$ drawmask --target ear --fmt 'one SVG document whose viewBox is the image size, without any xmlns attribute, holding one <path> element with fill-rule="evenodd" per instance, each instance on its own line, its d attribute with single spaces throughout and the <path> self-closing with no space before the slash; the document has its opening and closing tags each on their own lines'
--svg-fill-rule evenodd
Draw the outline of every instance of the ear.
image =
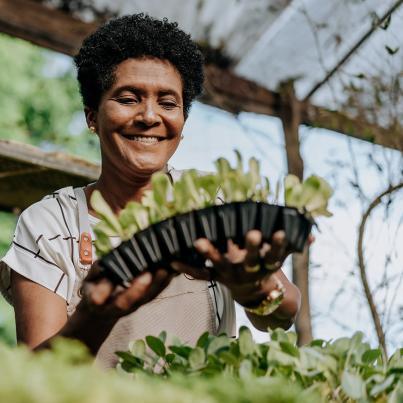
<svg viewBox="0 0 403 403">
<path fill-rule="evenodd" d="M 97 111 L 96 111 L 93 109 L 88 107 L 84 107 L 84 111 L 88 128 L 94 127 L 96 129 L 93 131 L 97 132 L 98 128 L 97 123 Z"/>
</svg>

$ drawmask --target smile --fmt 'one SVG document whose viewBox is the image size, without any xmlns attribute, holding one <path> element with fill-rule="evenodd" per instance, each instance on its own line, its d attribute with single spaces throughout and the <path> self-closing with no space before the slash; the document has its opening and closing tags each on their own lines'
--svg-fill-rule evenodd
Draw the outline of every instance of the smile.
<svg viewBox="0 0 403 403">
<path fill-rule="evenodd" d="M 121 136 L 131 141 L 134 141 L 139 142 L 145 144 L 155 144 L 161 141 L 165 140 L 165 138 L 161 137 L 154 136 L 134 135 L 123 135 Z"/>
</svg>

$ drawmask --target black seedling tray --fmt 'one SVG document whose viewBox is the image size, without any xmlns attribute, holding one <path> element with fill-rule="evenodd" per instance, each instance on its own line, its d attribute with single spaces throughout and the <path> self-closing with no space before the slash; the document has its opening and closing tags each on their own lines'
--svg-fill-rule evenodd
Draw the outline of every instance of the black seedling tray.
<svg viewBox="0 0 403 403">
<path fill-rule="evenodd" d="M 127 284 L 135 277 L 146 270 L 151 272 L 161 267 L 169 268 L 171 261 L 177 260 L 195 267 L 204 267 L 206 258 L 197 253 L 193 245 L 198 238 L 208 238 L 222 254 L 227 251 L 228 239 L 232 241 L 242 248 L 244 247 L 246 233 L 252 229 L 261 230 L 263 241 L 270 243 L 273 233 L 279 230 L 285 230 L 288 250 L 292 252 L 302 252 L 312 227 L 312 221 L 293 208 L 286 207 L 259 202 L 247 201 L 236 202 L 210 207 L 181 214 L 155 224 L 137 233 L 129 240 L 124 242 L 101 259 L 99 263 L 108 278 L 115 284 Z"/>
</svg>

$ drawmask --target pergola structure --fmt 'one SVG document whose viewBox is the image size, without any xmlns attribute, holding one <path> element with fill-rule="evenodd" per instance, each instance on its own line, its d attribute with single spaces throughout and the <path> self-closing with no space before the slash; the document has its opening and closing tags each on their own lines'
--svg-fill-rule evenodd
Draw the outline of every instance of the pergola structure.
<svg viewBox="0 0 403 403">
<path fill-rule="evenodd" d="M 201 101 L 236 114 L 245 111 L 279 117 L 283 123 L 289 172 L 303 177 L 303 162 L 300 155 L 298 129 L 301 124 L 327 129 L 396 150 L 403 150 L 403 136 L 401 125 L 387 121 L 382 125 L 363 116 L 353 116 L 338 110 L 335 98 L 343 98 L 343 91 L 338 74 L 343 69 L 353 78 L 379 71 L 386 75 L 403 68 L 401 54 L 391 63 L 386 63 L 385 43 L 391 53 L 398 53 L 401 44 L 395 42 L 403 37 L 402 9 L 403 0 L 368 0 L 364 2 L 324 0 L 117 0 L 108 2 L 103 0 L 0 0 L 0 31 L 68 55 L 75 54 L 85 36 L 95 30 L 105 16 L 143 12 L 158 17 L 168 17 L 186 31 L 206 49 L 205 88 Z M 30 148 L 20 148 L 10 143 L 0 143 L 0 208 L 23 207 L 62 184 L 77 184 L 95 179 L 98 168 L 76 160 L 66 163 L 68 157 L 49 156 Z M 293 266 L 301 269 L 293 270 L 294 280 L 299 286 L 305 299 L 297 329 L 309 339 L 310 329 L 301 329 L 311 321 L 305 319 L 309 312 L 308 283 L 307 279 L 308 255 L 304 253 L 293 261 Z M 19 176 L 26 187 L 18 193 L 17 184 Z M 217 53 L 226 57 L 213 59 L 209 55 Z M 43 187 L 37 180 L 43 177 Z"/>
<path fill-rule="evenodd" d="M 218 2 L 213 0 L 197 1 L 172 0 L 163 2 L 159 0 L 134 2 L 126 0 L 107 2 L 99 0 L 81 2 L 92 10 L 108 6 L 115 14 L 145 11 L 155 15 L 168 16 L 190 30 L 200 42 L 210 41 L 209 46 L 217 46 L 217 42 L 233 63 L 226 69 L 210 63 L 206 67 L 206 78 L 205 93 L 201 101 L 233 113 L 244 111 L 265 114 L 280 117 L 282 110 L 289 106 L 278 91 L 281 83 L 296 79 L 296 90 L 302 124 L 328 129 L 391 148 L 403 149 L 403 134 L 394 127 L 382 127 L 374 123 L 352 117 L 325 106 L 316 106 L 311 100 L 330 97 L 323 89 L 339 69 L 351 59 L 376 31 L 403 4 L 402 0 L 367 1 L 378 16 L 377 20 L 371 20 L 362 7 L 334 6 L 335 1 L 300 0 L 240 1 L 236 2 L 229 0 Z M 54 3 L 69 3 L 60 1 L 22 0 L 0 0 L 0 31 L 27 40 L 44 47 L 72 56 L 79 47 L 83 38 L 95 29 L 99 21 L 85 22 L 74 15 L 48 5 Z M 348 18 L 352 26 L 345 32 L 338 32 L 342 27 L 331 27 L 317 41 L 329 42 L 332 37 L 345 35 L 343 49 L 324 49 L 320 43 L 315 51 L 311 36 L 304 32 L 307 28 L 307 21 L 300 22 L 301 18 L 309 19 L 310 8 L 318 14 L 316 25 L 323 24 L 319 18 L 329 18 L 334 12 L 333 18 Z M 329 67 L 321 66 L 317 59 L 319 51 L 331 53 L 322 55 Z M 295 49 L 295 42 L 306 42 L 303 49 Z M 347 15 L 351 12 L 359 12 L 353 19 Z M 300 57 L 299 64 L 291 66 L 295 61 L 296 57 Z M 296 34 L 294 38 L 286 32 L 290 30 Z M 190 27 L 190 21 L 195 23 L 196 27 Z M 280 53 L 278 47 L 287 48 Z M 256 23 L 257 13 L 261 14 Z M 206 37 L 205 31 L 211 32 Z"/>
<path fill-rule="evenodd" d="M 84 37 L 93 31 L 101 21 L 100 15 L 146 12 L 160 17 L 167 16 L 189 31 L 208 50 L 219 47 L 226 55 L 228 64 L 207 56 L 205 91 L 200 101 L 236 114 L 243 111 L 269 115 L 281 118 L 283 122 L 289 169 L 292 173 L 302 176 L 302 163 L 299 152 L 298 128 L 300 124 L 327 129 L 393 149 L 403 150 L 403 135 L 400 125 L 381 126 L 362 118 L 353 117 L 329 107 L 331 82 L 339 69 L 348 63 L 361 48 L 367 46 L 367 42 L 402 4 L 403 0 L 367 0 L 367 10 L 360 6 L 335 5 L 335 1 L 301 0 L 236 1 L 226 0 L 219 2 L 212 0 L 197 1 L 193 0 L 148 1 L 140 0 L 134 2 L 126 0 L 107 2 L 100 0 L 67 1 L 55 0 L 0 0 L 0 31 L 24 39 L 41 46 L 69 55 L 75 54 Z M 324 19 L 331 17 L 348 19 L 341 27 L 327 21 L 329 28 L 323 32 L 317 31 L 316 36 L 306 31 L 325 24 Z M 0 177 L 1 189 L 9 189 L 10 176 L 17 180 L 19 168 L 15 171 L 3 171 Z M 31 188 L 23 194 L 40 196 L 52 190 L 53 182 L 49 180 L 48 185 L 41 186 L 42 192 Z M 26 196 L 27 200 L 14 198 L 15 207 L 23 208 L 36 198 Z M 338 37 L 344 46 L 334 47 L 331 40 Z M 369 8 L 379 16 L 369 22 Z M 9 158 L 8 149 L 2 144 L 0 153 L 7 153 L 2 158 Z M 11 209 L 11 204 L 5 202 L 3 193 L 0 205 Z M 74 13 L 74 4 L 78 11 Z M 43 171 L 41 177 L 45 179 Z"/>
</svg>

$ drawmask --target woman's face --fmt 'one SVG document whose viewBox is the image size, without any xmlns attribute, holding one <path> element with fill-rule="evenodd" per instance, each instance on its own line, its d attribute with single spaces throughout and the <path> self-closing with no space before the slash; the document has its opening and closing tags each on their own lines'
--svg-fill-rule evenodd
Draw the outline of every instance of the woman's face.
<svg viewBox="0 0 403 403">
<path fill-rule="evenodd" d="M 87 113 L 87 119 L 91 125 L 92 120 L 100 139 L 103 169 L 113 169 L 126 177 L 125 179 L 147 177 L 153 173 L 162 170 L 179 145 L 184 122 L 183 99 L 183 86 L 180 74 L 170 62 L 164 60 L 149 58 L 141 59 L 128 59 L 118 65 L 115 71 L 115 80 L 111 88 L 103 94 L 98 111 Z"/>
</svg>

